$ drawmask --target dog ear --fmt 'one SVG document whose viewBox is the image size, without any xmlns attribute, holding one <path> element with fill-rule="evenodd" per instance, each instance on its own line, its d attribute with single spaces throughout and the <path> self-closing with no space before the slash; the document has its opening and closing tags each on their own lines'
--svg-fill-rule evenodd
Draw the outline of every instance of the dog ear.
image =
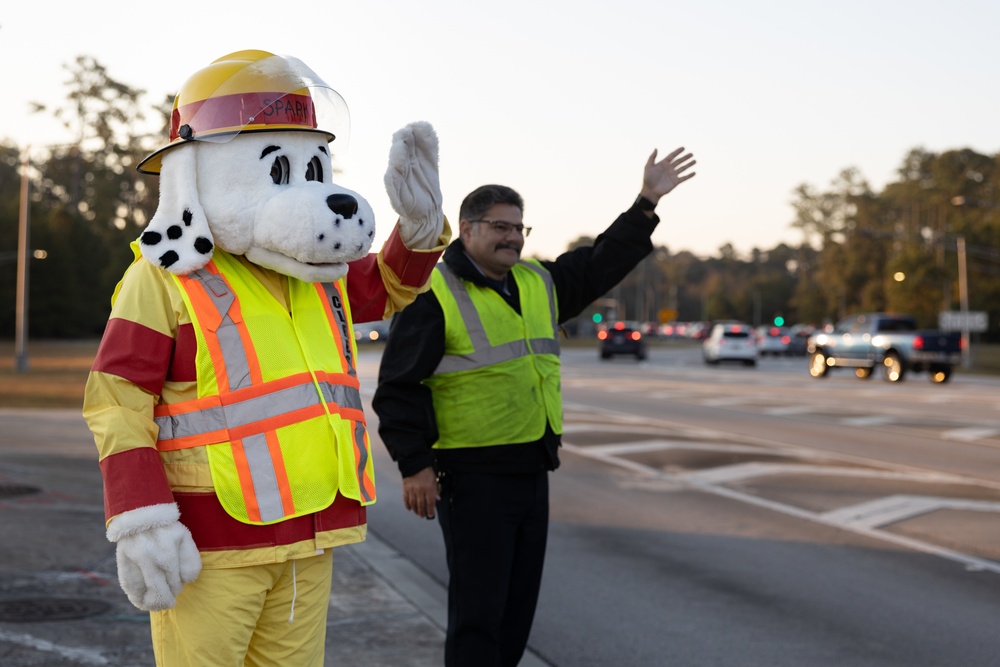
<svg viewBox="0 0 1000 667">
<path fill-rule="evenodd" d="M 148 261 L 174 274 L 184 275 L 203 267 L 211 260 L 215 244 L 205 213 L 199 201 L 197 186 L 197 143 L 193 142 L 168 151 L 163 155 L 160 176 L 160 190 L 157 210 L 140 238 L 141 252 Z"/>
</svg>

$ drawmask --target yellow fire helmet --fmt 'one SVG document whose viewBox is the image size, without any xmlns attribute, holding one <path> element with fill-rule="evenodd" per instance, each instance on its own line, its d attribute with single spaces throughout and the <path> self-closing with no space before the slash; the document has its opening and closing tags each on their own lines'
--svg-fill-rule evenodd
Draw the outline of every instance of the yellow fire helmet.
<svg viewBox="0 0 1000 667">
<path fill-rule="evenodd" d="M 280 131 L 313 131 L 326 135 L 328 143 L 339 138 L 338 146 L 346 142 L 350 123 L 346 101 L 299 59 L 257 50 L 245 50 L 223 56 L 187 79 L 174 99 L 167 145 L 147 156 L 136 168 L 142 173 L 159 174 L 163 152 L 189 141 L 228 142 L 241 132 Z"/>
</svg>

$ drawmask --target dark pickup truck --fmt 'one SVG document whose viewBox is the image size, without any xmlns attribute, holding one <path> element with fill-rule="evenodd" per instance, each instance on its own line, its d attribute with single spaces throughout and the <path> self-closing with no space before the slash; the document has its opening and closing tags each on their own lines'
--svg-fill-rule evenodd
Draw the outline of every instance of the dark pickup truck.
<svg viewBox="0 0 1000 667">
<path fill-rule="evenodd" d="M 884 378 L 891 382 L 901 381 L 910 372 L 928 371 L 931 382 L 942 383 L 949 379 L 955 366 L 960 363 L 962 354 L 961 334 L 957 332 L 919 331 L 912 316 L 881 313 L 862 313 L 845 318 L 836 324 L 832 332 L 818 332 L 810 337 L 808 342 L 809 372 L 815 378 L 825 377 L 831 369 L 843 367 L 853 368 L 858 378 L 870 378 L 876 368 L 880 368 Z"/>
</svg>

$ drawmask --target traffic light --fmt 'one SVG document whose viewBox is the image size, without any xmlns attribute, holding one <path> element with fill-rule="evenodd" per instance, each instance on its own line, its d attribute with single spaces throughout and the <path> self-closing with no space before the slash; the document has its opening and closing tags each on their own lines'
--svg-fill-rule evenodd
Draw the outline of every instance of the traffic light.
<svg viewBox="0 0 1000 667">
<path fill-rule="evenodd" d="M 601 313 L 595 313 L 592 317 L 592 319 L 595 324 L 599 324 L 603 319 L 603 317 Z"/>
<path fill-rule="evenodd" d="M 774 320 L 773 321 L 774 325 L 779 327 L 784 325 L 785 321 L 783 317 L 779 315 L 780 316 L 775 316 Z"/>
</svg>

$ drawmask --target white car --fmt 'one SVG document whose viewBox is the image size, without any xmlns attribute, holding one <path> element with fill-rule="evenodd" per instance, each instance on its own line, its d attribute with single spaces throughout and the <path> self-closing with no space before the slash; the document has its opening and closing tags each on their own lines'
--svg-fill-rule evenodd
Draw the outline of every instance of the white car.
<svg viewBox="0 0 1000 667">
<path fill-rule="evenodd" d="M 751 326 L 741 323 L 733 323 L 716 323 L 712 328 L 708 336 L 703 342 L 703 356 L 705 363 L 712 365 L 717 364 L 721 361 L 738 361 L 749 366 L 755 366 L 758 354 L 756 337 Z"/>
</svg>

